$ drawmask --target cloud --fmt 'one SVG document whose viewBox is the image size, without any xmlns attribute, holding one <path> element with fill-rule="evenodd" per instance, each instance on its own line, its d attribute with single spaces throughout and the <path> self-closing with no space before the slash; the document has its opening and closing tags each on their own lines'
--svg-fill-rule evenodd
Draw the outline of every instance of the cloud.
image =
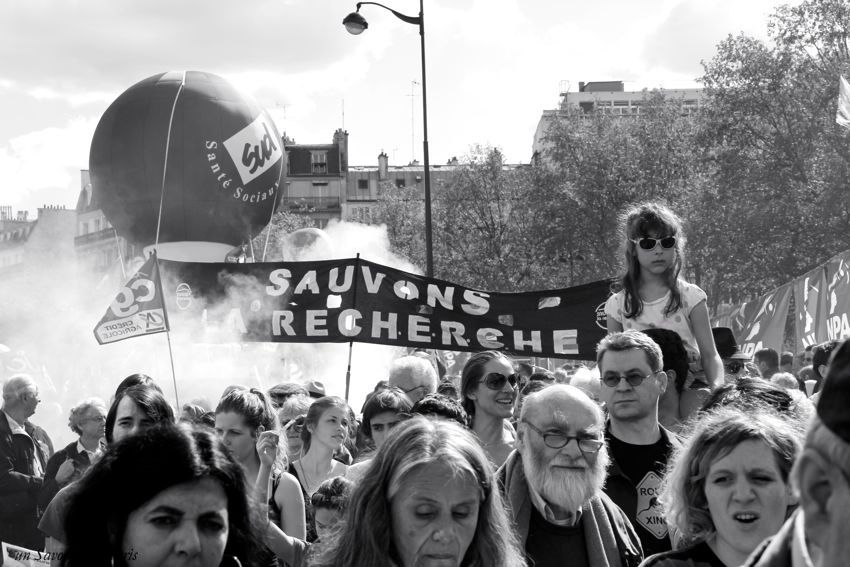
<svg viewBox="0 0 850 567">
<path fill-rule="evenodd" d="M 767 38 L 767 21 L 778 3 L 774 0 L 749 0 L 745 3 L 734 0 L 681 0 L 674 5 L 667 16 L 648 36 L 643 46 L 642 55 L 647 67 L 693 77 L 701 76 L 703 71 L 700 61 L 709 61 L 716 51 L 717 44 L 730 34 L 735 35 L 742 33 L 763 39 Z M 798 0 L 787 3 L 797 4 Z"/>
<path fill-rule="evenodd" d="M 34 197 L 39 196 L 44 204 L 75 205 L 79 189 L 80 169 L 87 168 L 90 143 L 98 118 L 72 118 L 64 127 L 50 127 L 15 137 L 0 149 L 0 171 L 4 172 L 4 184 L 15 189 L 4 194 L 3 204 L 29 209 Z"/>
</svg>

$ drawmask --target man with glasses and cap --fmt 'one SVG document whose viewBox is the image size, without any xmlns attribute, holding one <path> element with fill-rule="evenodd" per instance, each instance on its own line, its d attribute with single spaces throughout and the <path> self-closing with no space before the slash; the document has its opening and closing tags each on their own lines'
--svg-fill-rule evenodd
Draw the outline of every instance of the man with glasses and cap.
<svg viewBox="0 0 850 567">
<path fill-rule="evenodd" d="M 738 379 L 749 375 L 746 365 L 751 359 L 748 355 L 744 354 L 740 349 L 730 328 L 726 327 L 714 327 L 712 330 L 717 350 L 722 360 L 724 367 L 725 381 L 730 383 Z"/>
<path fill-rule="evenodd" d="M 763 543 L 747 560 L 745 567 L 845 567 L 850 557 L 850 414 L 847 410 L 850 405 L 850 340 L 845 340 L 835 351 L 830 361 L 816 415 L 809 428 L 803 450 L 791 471 L 791 478 L 798 494 L 799 507 L 773 538 Z"/>
<path fill-rule="evenodd" d="M 643 554 L 640 541 L 625 513 L 602 491 L 609 459 L 604 436 L 604 416 L 601 408 L 582 391 L 570 385 L 555 384 L 529 395 L 524 402 L 518 424 L 517 448 L 498 471 L 497 476 L 518 536 L 529 563 L 538 567 L 561 566 L 566 562 L 575 567 L 601 566 L 636 567 L 642 560 Z"/>
<path fill-rule="evenodd" d="M 663 370 L 662 351 L 656 342 L 643 332 L 629 330 L 605 336 L 597 346 L 597 361 L 601 378 L 601 400 L 605 403 L 609 416 L 604 432 L 611 457 L 604 491 L 628 516 L 640 539 L 646 556 L 671 550 L 672 543 L 666 520 L 658 498 L 659 490 L 667 463 L 678 442 L 672 433 L 659 424 L 659 399 L 668 387 L 668 376 Z"/>
</svg>

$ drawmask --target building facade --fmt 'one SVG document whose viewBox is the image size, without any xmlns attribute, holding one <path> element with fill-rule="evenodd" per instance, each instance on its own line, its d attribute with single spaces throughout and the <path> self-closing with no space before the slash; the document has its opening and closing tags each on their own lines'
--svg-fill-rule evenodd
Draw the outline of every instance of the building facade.
<svg viewBox="0 0 850 567">
<path fill-rule="evenodd" d="M 560 99 L 558 109 L 544 110 L 538 123 L 534 136 L 532 148 L 533 161 L 537 159 L 545 149 L 546 144 L 545 139 L 552 124 L 565 115 L 579 111 L 585 114 L 600 112 L 620 116 L 639 116 L 649 92 L 645 90 L 637 91 L 625 91 L 624 81 L 602 81 L 600 82 L 580 82 L 578 92 L 564 91 L 560 93 Z M 681 105 L 682 114 L 688 115 L 698 112 L 704 101 L 704 89 L 693 88 L 689 89 L 658 89 L 667 99 L 678 101 Z"/>
</svg>

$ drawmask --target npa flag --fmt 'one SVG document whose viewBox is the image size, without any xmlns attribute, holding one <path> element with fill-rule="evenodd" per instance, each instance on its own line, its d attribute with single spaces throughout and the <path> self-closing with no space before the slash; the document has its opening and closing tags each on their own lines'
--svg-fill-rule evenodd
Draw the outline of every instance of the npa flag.
<svg viewBox="0 0 850 567">
<path fill-rule="evenodd" d="M 850 251 L 846 251 L 831 258 L 826 264 L 826 283 L 825 320 L 828 340 L 842 340 L 850 337 Z"/>
<path fill-rule="evenodd" d="M 139 269 L 119 292 L 94 330 L 95 337 L 100 345 L 142 335 L 164 332 L 169 330 L 167 315 L 165 311 L 158 264 L 154 253 Z"/>
<path fill-rule="evenodd" d="M 796 339 L 796 351 L 800 351 L 809 346 L 821 343 L 827 340 L 826 314 L 826 299 L 828 295 L 826 276 L 826 266 L 822 265 L 807 274 L 797 279 L 793 283 L 796 315 L 795 319 Z"/>
<path fill-rule="evenodd" d="M 792 284 L 788 283 L 760 297 L 754 304 L 758 306 L 753 317 L 749 318 L 744 328 L 743 340 L 741 346 L 743 353 L 752 356 L 754 352 L 768 346 L 778 351 L 782 350 L 785 326 L 792 292 Z"/>
<path fill-rule="evenodd" d="M 840 76 L 839 92 L 836 118 L 836 122 L 841 126 L 850 129 L 850 85 L 844 77 Z"/>
</svg>

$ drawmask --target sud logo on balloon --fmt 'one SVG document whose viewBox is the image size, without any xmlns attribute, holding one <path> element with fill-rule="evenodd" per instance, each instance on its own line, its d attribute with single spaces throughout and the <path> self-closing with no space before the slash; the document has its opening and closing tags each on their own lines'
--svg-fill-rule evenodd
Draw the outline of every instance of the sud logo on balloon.
<svg viewBox="0 0 850 567">
<path fill-rule="evenodd" d="M 130 87 L 111 104 L 98 123 L 90 150 L 90 171 L 94 196 L 117 233 L 132 244 L 148 248 L 155 244 L 160 257 L 178 260 L 224 261 L 227 252 L 251 239 L 269 223 L 278 199 L 284 168 L 284 155 L 281 139 L 271 118 L 257 103 L 240 93 L 224 79 L 209 73 L 188 71 L 163 73 L 148 78 Z"/>
</svg>

